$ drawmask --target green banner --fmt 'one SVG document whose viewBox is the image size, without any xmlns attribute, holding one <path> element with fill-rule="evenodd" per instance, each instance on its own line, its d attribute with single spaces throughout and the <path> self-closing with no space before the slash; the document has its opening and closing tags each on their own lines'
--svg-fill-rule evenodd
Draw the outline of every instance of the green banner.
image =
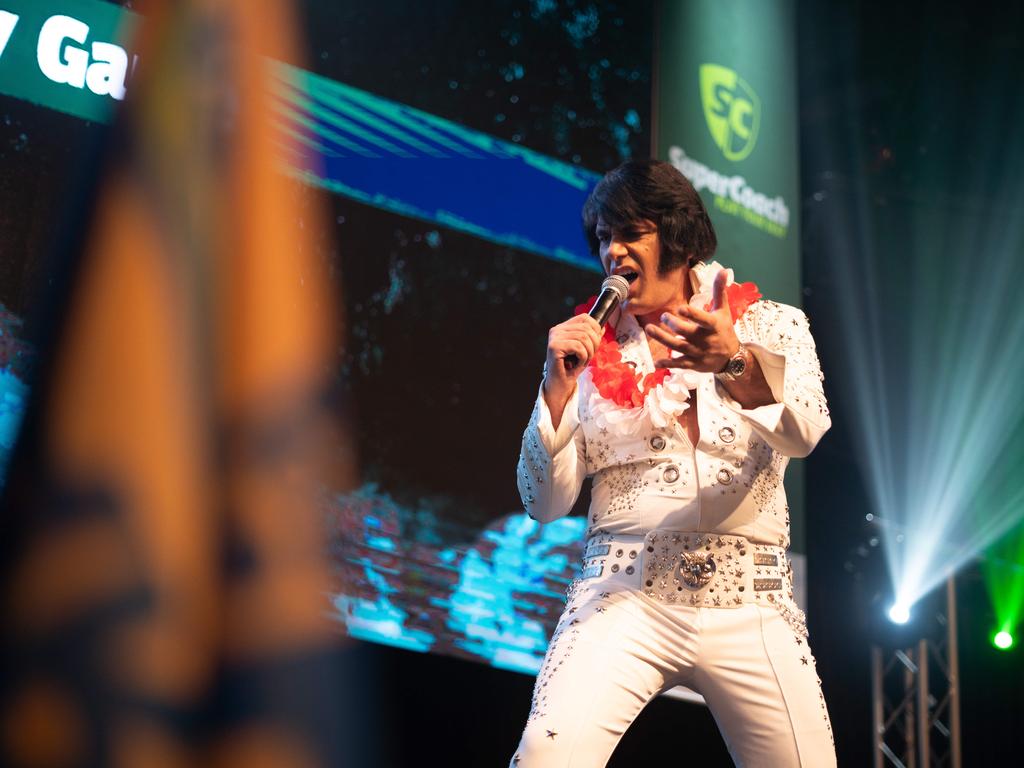
<svg viewBox="0 0 1024 768">
<path fill-rule="evenodd" d="M 123 101 L 137 58 L 123 46 L 123 41 L 128 40 L 138 17 L 114 4 L 90 0 L 0 0 L 0 92 L 89 120 L 107 122 L 117 102 Z"/>
<path fill-rule="evenodd" d="M 654 156 L 671 162 L 689 178 L 705 201 L 718 235 L 718 261 L 734 269 L 737 281 L 755 281 L 766 298 L 800 306 L 798 121 L 794 0 L 663 0 L 658 5 L 655 68 Z M 803 552 L 803 468 L 796 462 L 787 472 L 786 484 L 791 510 L 793 548 Z"/>
<path fill-rule="evenodd" d="M 800 298 L 798 150 L 794 3 L 790 0 L 688 0 L 682 3 L 671 0 L 659 4 L 656 62 L 656 156 L 674 163 L 699 189 L 715 222 L 723 262 L 735 268 L 738 279 L 756 281 L 765 297 L 799 306 Z"/>
</svg>

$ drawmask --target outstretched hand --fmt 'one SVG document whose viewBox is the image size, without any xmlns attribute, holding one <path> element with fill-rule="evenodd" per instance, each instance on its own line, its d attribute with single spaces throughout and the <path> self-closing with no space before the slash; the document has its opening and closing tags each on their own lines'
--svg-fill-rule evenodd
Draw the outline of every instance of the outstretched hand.
<svg viewBox="0 0 1024 768">
<path fill-rule="evenodd" d="M 645 330 L 649 336 L 655 339 L 671 350 L 678 352 L 682 356 L 665 358 L 655 362 L 656 368 L 681 368 L 714 373 L 722 371 L 731 357 L 737 353 L 740 344 L 735 332 L 726 288 L 728 277 L 726 270 L 720 270 L 716 276 L 713 285 L 711 310 L 707 311 L 685 304 L 678 306 L 675 313 L 669 312 L 662 314 L 660 324 L 646 324 Z"/>
</svg>

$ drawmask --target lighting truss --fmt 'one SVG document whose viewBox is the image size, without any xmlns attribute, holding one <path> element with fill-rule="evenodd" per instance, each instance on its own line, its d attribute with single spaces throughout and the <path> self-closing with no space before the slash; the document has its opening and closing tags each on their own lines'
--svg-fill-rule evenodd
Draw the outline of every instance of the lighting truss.
<svg viewBox="0 0 1024 768">
<path fill-rule="evenodd" d="M 879 768 L 889 765 L 899 768 L 930 768 L 937 766 L 962 767 L 959 701 L 959 676 L 954 579 L 949 577 L 946 583 L 946 612 L 939 616 L 939 625 L 946 631 L 933 633 L 931 637 L 921 637 L 909 647 L 896 649 L 888 654 L 879 646 L 872 646 L 872 687 L 874 731 L 873 766 Z"/>
</svg>

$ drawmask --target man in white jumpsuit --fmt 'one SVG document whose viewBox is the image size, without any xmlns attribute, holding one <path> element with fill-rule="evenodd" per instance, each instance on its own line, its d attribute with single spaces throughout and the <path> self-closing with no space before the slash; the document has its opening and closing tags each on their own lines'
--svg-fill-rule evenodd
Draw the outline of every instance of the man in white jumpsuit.
<svg viewBox="0 0 1024 768">
<path fill-rule="evenodd" d="M 789 519 L 782 477 L 789 458 L 807 456 L 830 425 L 818 360 L 806 318 L 800 309 L 756 298 L 756 286 L 734 284 L 732 273 L 711 260 L 717 241 L 704 205 L 690 183 L 670 164 L 632 160 L 603 177 L 584 207 L 584 229 L 608 274 L 622 274 L 630 283 L 629 294 L 604 329 L 584 313 L 550 329 L 543 385 L 524 436 L 518 470 L 518 486 L 528 514 L 543 524 L 568 514 L 587 476 L 594 477 L 582 574 L 572 585 L 536 682 L 529 718 L 510 765 L 514 768 L 594 768 L 605 765 L 626 728 L 654 695 L 680 684 L 703 694 L 737 765 L 770 768 L 834 766 L 836 760 L 829 719 L 808 642 L 803 614 L 793 601 L 788 561 Z M 699 764 L 699 755 L 688 745 L 679 762 Z"/>
</svg>

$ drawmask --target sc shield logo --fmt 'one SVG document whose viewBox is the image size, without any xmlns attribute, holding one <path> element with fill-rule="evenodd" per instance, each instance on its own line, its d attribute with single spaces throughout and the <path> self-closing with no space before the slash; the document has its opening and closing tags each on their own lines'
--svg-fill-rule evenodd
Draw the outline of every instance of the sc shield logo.
<svg viewBox="0 0 1024 768">
<path fill-rule="evenodd" d="M 753 151 L 756 142 L 760 120 L 761 107 L 759 99 L 749 84 L 742 79 L 735 71 L 717 64 L 704 64 L 699 67 L 700 90 L 705 118 L 712 138 L 727 160 L 741 161 Z"/>
</svg>

